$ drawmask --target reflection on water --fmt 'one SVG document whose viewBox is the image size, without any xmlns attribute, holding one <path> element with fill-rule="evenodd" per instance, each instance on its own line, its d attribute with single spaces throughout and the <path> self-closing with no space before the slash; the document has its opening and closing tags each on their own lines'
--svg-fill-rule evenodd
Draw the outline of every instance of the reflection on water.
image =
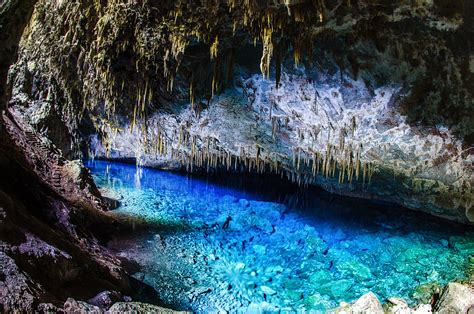
<svg viewBox="0 0 474 314">
<path fill-rule="evenodd" d="M 351 301 L 372 290 L 382 300 L 393 296 L 404 297 L 411 305 L 428 301 L 433 290 L 449 281 L 465 278 L 469 255 L 474 254 L 474 234 L 472 229 L 423 214 L 405 210 L 396 206 L 342 198 L 314 189 L 302 190 L 274 178 L 242 177 L 221 175 L 210 178 L 194 178 L 179 174 L 102 161 L 87 163 L 98 185 L 110 196 L 119 198 L 122 205 L 115 213 L 119 215 L 137 217 L 155 223 L 187 226 L 179 231 L 116 239 L 109 244 L 122 256 L 137 261 L 143 269 L 134 276 L 154 287 L 163 300 L 178 308 L 204 312 L 220 310 L 236 311 L 279 310 L 297 311 L 313 309 L 322 310 L 336 307 L 340 301 Z"/>
</svg>

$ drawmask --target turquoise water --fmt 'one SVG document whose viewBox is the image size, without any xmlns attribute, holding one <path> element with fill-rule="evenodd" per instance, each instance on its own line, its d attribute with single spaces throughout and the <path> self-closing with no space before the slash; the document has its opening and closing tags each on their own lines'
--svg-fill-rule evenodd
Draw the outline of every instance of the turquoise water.
<svg viewBox="0 0 474 314">
<path fill-rule="evenodd" d="M 372 290 L 382 302 L 390 297 L 402 297 L 412 305 L 428 302 L 432 292 L 449 281 L 466 279 L 469 258 L 474 252 L 474 229 L 386 204 L 377 204 L 341 198 L 315 189 L 301 190 L 271 178 L 262 180 L 220 176 L 216 181 L 111 162 L 94 161 L 88 163 L 96 182 L 105 194 L 119 199 L 122 205 L 114 213 L 119 216 L 156 225 L 160 231 L 137 232 L 113 240 L 108 244 L 120 256 L 138 263 L 141 269 L 133 275 L 156 289 L 162 300 L 175 308 L 204 312 L 224 310 L 229 311 L 278 311 L 327 310 L 338 306 L 341 301 L 349 302 Z"/>
</svg>

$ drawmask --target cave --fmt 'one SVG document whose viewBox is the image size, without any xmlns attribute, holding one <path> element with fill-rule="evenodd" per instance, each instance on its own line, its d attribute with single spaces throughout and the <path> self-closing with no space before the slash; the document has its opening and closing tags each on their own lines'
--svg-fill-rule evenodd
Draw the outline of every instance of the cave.
<svg viewBox="0 0 474 314">
<path fill-rule="evenodd" d="M 81 0 L 0 0 L 0 312 L 40 313 L 474 313 L 474 1 L 463 0 Z"/>
</svg>

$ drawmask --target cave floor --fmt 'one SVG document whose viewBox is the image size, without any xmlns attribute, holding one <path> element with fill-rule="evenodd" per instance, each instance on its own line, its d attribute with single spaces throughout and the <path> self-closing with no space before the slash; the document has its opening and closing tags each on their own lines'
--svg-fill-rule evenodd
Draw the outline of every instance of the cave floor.
<svg viewBox="0 0 474 314">
<path fill-rule="evenodd" d="M 111 214 L 122 219 L 146 223 L 155 227 L 146 231 L 117 236 L 109 242 L 109 247 L 121 257 L 138 263 L 139 269 L 133 276 L 155 288 L 161 299 L 175 308 L 200 312 L 221 311 L 325 310 L 337 307 L 341 301 L 349 302 L 372 290 L 382 302 L 390 297 L 402 297 L 411 305 L 428 302 L 437 288 L 451 281 L 466 279 L 474 251 L 474 229 L 388 204 L 346 199 L 315 189 L 283 188 L 270 180 L 264 184 L 247 184 L 231 176 L 213 180 L 104 161 L 87 162 L 96 182 L 105 195 L 120 200 L 121 206 Z"/>
</svg>

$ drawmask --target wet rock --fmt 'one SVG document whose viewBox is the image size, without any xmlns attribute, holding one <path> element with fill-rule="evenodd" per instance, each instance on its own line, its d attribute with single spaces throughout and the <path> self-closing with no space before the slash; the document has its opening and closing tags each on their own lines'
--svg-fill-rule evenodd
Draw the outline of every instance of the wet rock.
<svg viewBox="0 0 474 314">
<path fill-rule="evenodd" d="M 351 313 L 371 313 L 376 314 L 383 313 L 383 310 L 382 305 L 375 294 L 371 292 L 369 292 L 358 299 L 355 303 L 351 305 L 350 312 Z"/>
<path fill-rule="evenodd" d="M 106 205 L 109 210 L 113 210 L 116 209 L 121 206 L 120 200 L 119 202 L 118 200 L 111 198 L 107 197 L 103 197 L 103 199 Z"/>
<path fill-rule="evenodd" d="M 276 312 L 279 310 L 274 306 L 273 306 L 266 302 L 262 302 L 260 303 L 251 303 L 248 307 L 246 312 L 249 313 L 271 313 Z"/>
<path fill-rule="evenodd" d="M 455 249 L 462 253 L 470 253 L 474 252 L 474 243 L 471 239 L 464 237 L 457 236 L 453 236 L 449 238 L 449 246 Z"/>
<path fill-rule="evenodd" d="M 102 309 L 107 309 L 111 307 L 114 303 L 122 301 L 124 299 L 121 293 L 116 291 L 103 291 L 94 297 L 88 300 L 88 303 L 92 305 L 96 306 Z"/>
<path fill-rule="evenodd" d="M 388 299 L 388 301 L 383 307 L 386 314 L 410 314 L 411 310 L 406 301 L 400 298 L 393 297 Z"/>
<path fill-rule="evenodd" d="M 338 299 L 343 298 L 353 285 L 354 284 L 354 280 L 350 279 L 340 279 L 342 280 L 337 280 L 330 282 L 325 285 L 321 286 L 322 289 L 326 288 L 328 285 L 329 287 L 330 294 L 334 296 L 334 298 Z"/>
<path fill-rule="evenodd" d="M 250 204 L 248 200 L 244 199 L 241 199 L 238 201 L 240 206 L 245 208 L 250 206 Z"/>
<path fill-rule="evenodd" d="M 334 307 L 334 304 L 326 297 L 318 293 L 314 293 L 316 294 L 311 295 L 303 300 L 303 303 L 309 307 L 317 311 L 325 311 L 329 308 Z"/>
<path fill-rule="evenodd" d="M 308 278 L 310 282 L 319 284 L 331 281 L 333 277 L 331 272 L 326 270 L 322 270 L 312 273 Z"/>
<path fill-rule="evenodd" d="M 414 290 L 412 295 L 413 299 L 417 300 L 420 303 L 426 304 L 430 304 L 432 300 L 434 294 L 438 294 L 440 291 L 440 287 L 439 283 L 435 282 L 430 282 L 432 283 L 421 284 L 423 285 L 418 285 Z"/>
<path fill-rule="evenodd" d="M 259 255 L 265 255 L 266 251 L 266 250 L 265 246 L 257 244 L 252 247 L 254 252 Z"/>
<path fill-rule="evenodd" d="M 63 311 L 63 310 L 50 303 L 41 303 L 37 306 L 36 310 L 37 312 L 42 313 L 62 313 Z"/>
<path fill-rule="evenodd" d="M 467 313 L 469 309 L 474 306 L 474 289 L 465 285 L 458 283 L 453 282 L 444 287 L 439 299 L 435 304 L 433 309 L 435 313 L 436 312 L 445 314 L 452 313 Z"/>
<path fill-rule="evenodd" d="M 364 281 L 369 280 L 372 276 L 370 269 L 366 266 L 359 262 L 355 261 L 351 261 L 349 262 L 341 263 L 337 265 L 336 264 L 336 269 L 342 274 L 346 276 L 350 276 L 355 278 L 360 281 Z"/>
<path fill-rule="evenodd" d="M 151 313 L 170 314 L 185 313 L 189 312 L 181 312 L 149 304 L 137 302 L 118 302 L 113 305 L 108 311 L 107 313 L 115 314 L 128 313 Z"/>
<path fill-rule="evenodd" d="M 78 314 L 87 313 L 98 314 L 102 313 L 102 310 L 98 307 L 87 303 L 82 301 L 78 301 L 74 299 L 70 298 L 68 298 L 63 307 L 64 311 L 71 314 Z"/>
<path fill-rule="evenodd" d="M 324 240 L 317 236 L 312 235 L 308 235 L 310 236 L 307 236 L 305 241 L 307 246 L 309 250 L 319 253 L 323 253 L 324 252 L 328 249 L 328 245 L 324 242 Z"/>
<path fill-rule="evenodd" d="M 267 286 L 261 286 L 260 288 L 264 294 L 265 293 L 267 295 L 275 295 L 277 292 L 271 288 Z"/>
</svg>

